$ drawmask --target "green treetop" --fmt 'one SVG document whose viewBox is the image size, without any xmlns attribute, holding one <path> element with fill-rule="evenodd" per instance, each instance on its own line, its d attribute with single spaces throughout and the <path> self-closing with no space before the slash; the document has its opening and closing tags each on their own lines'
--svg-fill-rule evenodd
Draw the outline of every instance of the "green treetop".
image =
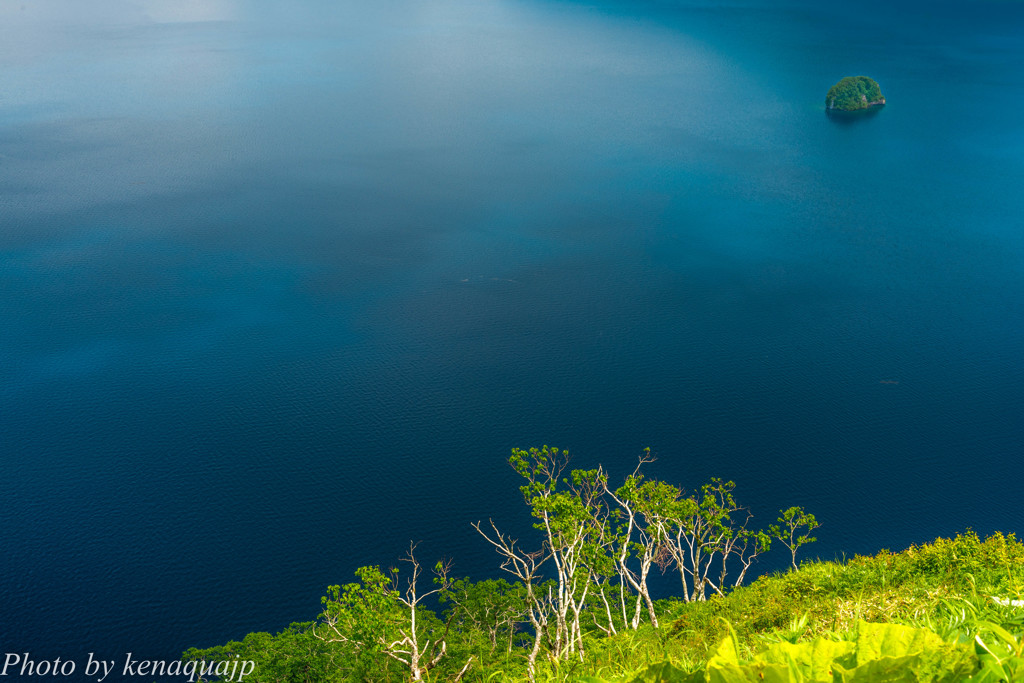
<svg viewBox="0 0 1024 683">
<path fill-rule="evenodd" d="M 844 77 L 828 91 L 825 102 L 827 110 L 853 111 L 867 108 L 874 105 L 885 104 L 885 99 L 877 82 L 865 76 Z"/>
</svg>

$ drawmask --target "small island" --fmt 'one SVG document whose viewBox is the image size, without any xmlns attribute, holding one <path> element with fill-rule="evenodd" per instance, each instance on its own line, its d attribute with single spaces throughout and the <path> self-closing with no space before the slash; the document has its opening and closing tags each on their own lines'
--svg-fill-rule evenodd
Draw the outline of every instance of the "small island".
<svg viewBox="0 0 1024 683">
<path fill-rule="evenodd" d="M 869 108 L 873 106 L 885 104 L 885 99 L 880 90 L 879 84 L 871 78 L 864 76 L 844 77 L 830 89 L 826 96 L 826 110 L 831 111 L 855 111 Z"/>
</svg>

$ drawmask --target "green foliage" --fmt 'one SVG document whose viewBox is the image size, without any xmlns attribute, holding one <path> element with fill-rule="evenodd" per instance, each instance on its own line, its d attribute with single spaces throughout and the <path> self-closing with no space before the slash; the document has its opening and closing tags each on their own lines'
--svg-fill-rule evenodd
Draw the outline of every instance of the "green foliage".
<svg viewBox="0 0 1024 683">
<path fill-rule="evenodd" d="M 409 551 L 402 561 L 409 566 L 404 591 L 394 589 L 401 571 L 396 567 L 385 573 L 377 567 L 362 567 L 355 572 L 360 581 L 341 586 L 330 586 L 322 601 L 324 609 L 312 630 L 314 637 L 337 645 L 363 670 L 374 672 L 368 678 L 376 680 L 390 673 L 395 664 L 414 680 L 418 681 L 445 658 L 447 651 L 448 626 L 439 621 L 434 613 L 422 606 L 423 598 L 443 592 L 451 586 L 446 563 L 438 562 L 434 569 L 437 587 L 424 593 L 420 591 L 419 584 L 422 568 L 414 556 L 415 544 L 410 542 Z"/>
<path fill-rule="evenodd" d="M 909 624 L 930 629 L 945 638 L 971 643 L 978 631 L 964 625 L 987 620 L 1006 626 L 1015 634 L 1024 629 L 1024 623 L 1017 627 L 1011 615 L 1024 622 L 1022 610 L 996 604 L 988 596 L 1019 600 L 1020 573 L 1024 568 L 1024 546 L 1011 535 L 996 534 L 982 541 L 972 531 L 952 539 L 942 539 L 895 554 L 885 550 L 872 557 L 856 557 L 847 562 L 804 562 L 798 571 L 762 577 L 746 588 L 736 590 L 725 598 L 683 605 L 671 626 L 672 633 L 691 651 L 709 658 L 715 645 L 724 635 L 719 616 L 731 622 L 742 644 L 753 650 L 765 642 L 777 642 L 830 633 L 855 633 L 858 620 Z M 984 607 L 973 612 L 963 596 Z"/>
<path fill-rule="evenodd" d="M 464 646 L 469 645 L 480 660 L 502 652 L 509 654 L 525 639 L 521 626 L 527 621 L 526 613 L 527 609 L 525 589 L 521 583 L 510 583 L 504 579 L 473 582 L 468 577 L 454 581 L 440 595 L 439 600 L 442 605 L 447 605 L 445 616 L 453 634 L 459 635 Z"/>
<path fill-rule="evenodd" d="M 816 542 L 816 538 L 810 535 L 813 531 L 821 526 L 817 521 L 814 515 L 806 513 L 802 507 L 791 507 L 784 511 L 780 511 L 780 516 L 777 520 L 779 524 L 770 525 L 769 532 L 771 537 L 777 539 L 790 550 L 792 568 L 797 570 L 796 556 L 799 548 L 809 543 Z"/>
<path fill-rule="evenodd" d="M 554 683 L 744 681 L 975 681 L 1024 680 L 1024 611 L 1011 603 L 1024 599 L 1024 546 L 1012 535 L 995 534 L 983 540 L 972 531 L 895 553 L 887 551 L 842 562 L 795 562 L 798 549 L 815 540 L 816 518 L 796 505 L 784 510 L 767 532 L 747 528 L 752 515 L 734 500 L 735 483 L 714 479 L 690 495 L 675 486 L 644 477 L 639 469 L 654 458 L 645 450 L 635 471 L 613 490 L 603 469 L 568 470 L 568 453 L 547 447 L 513 451 L 509 463 L 525 480 L 521 490 L 541 537 L 539 549 L 526 551 L 491 522 L 489 532 L 473 524 L 497 551 L 513 580 L 451 580 L 448 563 L 437 562 L 431 589 L 420 590 L 422 571 L 411 544 L 402 562 L 406 570 L 360 567 L 352 584 L 329 586 L 317 621 L 293 625 L 275 636 L 259 632 L 219 647 L 185 652 L 185 660 L 254 660 L 256 670 L 246 678 L 260 683 L 365 682 L 414 681 L 484 683 L 528 680 Z M 770 548 L 770 533 L 791 552 L 792 571 L 761 577 L 747 587 L 739 585 L 755 557 Z M 645 584 L 652 566 L 676 570 L 682 579 L 682 599 L 654 601 Z M 742 568 L 733 587 L 725 583 L 728 564 Z M 441 604 L 443 621 L 423 602 L 428 596 Z"/>
<path fill-rule="evenodd" d="M 828 110 L 852 111 L 866 108 L 875 104 L 884 104 L 885 100 L 880 90 L 878 83 L 872 79 L 864 76 L 844 77 L 827 92 L 825 103 Z"/>
<path fill-rule="evenodd" d="M 221 646 L 205 649 L 192 648 L 183 654 L 184 661 L 220 661 L 237 659 L 255 662 L 254 672 L 245 679 L 257 683 L 328 683 L 347 680 L 359 670 L 358 664 L 335 644 L 327 643 L 313 635 L 311 622 L 293 624 L 275 636 L 264 632 L 248 634 L 242 641 L 234 641 Z"/>
<path fill-rule="evenodd" d="M 390 633 L 402 616 L 395 599 L 398 593 L 391 586 L 393 580 L 377 567 L 361 567 L 355 572 L 360 581 L 342 585 L 329 586 L 321 601 L 324 606 L 322 621 L 325 628 L 321 628 L 321 636 L 343 642 L 359 644 L 363 649 L 372 648 L 378 633 Z"/>
<path fill-rule="evenodd" d="M 891 624 L 872 624 L 861 621 L 858 625 L 855 638 L 846 641 L 823 637 L 797 644 L 782 642 L 769 645 L 765 650 L 749 658 L 744 657 L 735 634 L 731 632 L 723 639 L 703 670 L 687 673 L 663 663 L 651 667 L 631 682 L 698 683 L 717 681 L 724 683 L 758 683 L 765 681 L 784 683 L 829 683 L 836 681 L 867 683 L 882 681 L 921 681 L 950 682 L 963 680 L 981 669 L 981 664 L 969 647 L 947 643 L 929 630 Z"/>
<path fill-rule="evenodd" d="M 952 538 L 843 562 L 803 562 L 799 570 L 761 577 L 752 584 L 702 602 L 659 601 L 656 605 L 663 628 L 647 624 L 609 636 L 591 626 L 584 635 L 584 652 L 565 660 L 539 658 L 533 680 L 555 683 L 574 681 L 629 683 L 717 681 L 981 681 L 989 683 L 1024 679 L 1024 610 L 998 601 L 1021 600 L 1024 547 L 1013 535 L 996 534 L 983 540 L 971 531 Z M 532 637 L 527 624 L 510 622 L 524 603 L 522 583 L 505 581 L 463 581 L 452 582 L 443 590 L 444 623 L 426 609 L 419 609 L 418 629 L 425 640 L 447 632 L 448 653 L 422 680 L 438 683 L 459 680 L 475 683 L 528 680 L 526 659 Z M 220 647 L 186 652 L 190 659 L 250 659 L 258 665 L 247 681 L 301 683 L 346 681 L 399 682 L 410 680 L 410 669 L 385 656 L 373 642 L 363 648 L 319 638 L 327 623 L 324 617 L 316 624 L 296 624 L 275 636 L 263 632 Z M 400 627 L 402 613 L 392 573 L 364 567 L 353 585 L 332 587 L 325 602 L 335 602 L 339 612 L 360 619 L 347 634 Z M 588 611 L 600 606 L 588 601 Z M 471 656 L 471 668 L 461 670 Z"/>
</svg>

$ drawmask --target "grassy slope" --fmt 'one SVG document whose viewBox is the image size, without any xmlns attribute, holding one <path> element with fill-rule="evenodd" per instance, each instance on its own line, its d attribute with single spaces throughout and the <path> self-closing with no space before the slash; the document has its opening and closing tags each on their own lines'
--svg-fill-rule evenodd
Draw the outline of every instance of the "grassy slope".
<svg viewBox="0 0 1024 683">
<path fill-rule="evenodd" d="M 985 624 L 995 624 L 1014 637 L 1018 651 L 1023 644 L 1024 609 L 998 605 L 991 597 L 1020 600 L 1024 591 L 1024 546 L 1012 536 L 995 535 L 983 540 L 971 532 L 951 540 L 941 539 L 897 553 L 883 551 L 872 557 L 856 557 L 846 562 L 805 562 L 798 571 L 763 577 L 723 598 L 688 604 L 663 602 L 667 626 L 657 631 L 649 627 L 594 643 L 585 662 L 545 673 L 539 680 L 583 680 L 592 675 L 611 681 L 631 681 L 656 662 L 668 661 L 681 671 L 701 670 L 732 631 L 742 659 L 751 659 L 774 642 L 808 642 L 814 640 L 841 640 L 855 636 L 860 622 L 904 624 L 929 630 L 951 643 L 973 644 L 975 635 L 993 633 Z"/>
<path fill-rule="evenodd" d="M 953 539 L 942 539 L 896 553 L 887 551 L 842 562 L 804 562 L 798 570 L 762 577 L 750 585 L 704 602 L 660 601 L 660 629 L 646 625 L 608 638 L 595 631 L 585 637 L 586 658 L 553 664 L 540 657 L 537 675 L 538 682 L 640 683 L 718 680 L 728 683 L 765 680 L 786 681 L 965 680 L 962 675 L 943 678 L 922 671 L 968 658 L 972 672 L 984 664 L 992 675 L 971 678 L 986 683 L 1024 678 L 1024 608 L 998 605 L 992 597 L 1020 601 L 1024 595 L 1024 547 L 1014 536 L 997 534 L 983 540 L 970 531 Z M 245 680 L 255 683 L 402 682 L 409 673 L 378 653 L 363 650 L 356 661 L 342 646 L 315 639 L 308 624 L 297 624 L 280 634 L 252 633 L 242 641 L 190 654 L 196 658 L 257 660 L 256 672 Z M 898 676 L 801 678 L 784 667 L 782 675 L 750 660 L 764 661 L 768 653 L 793 646 L 831 650 L 850 648 L 868 631 L 888 628 L 901 641 L 931 639 L 929 661 Z M 451 634 L 446 659 L 426 676 L 429 682 L 454 681 L 469 656 L 474 662 L 461 681 L 484 683 L 526 680 L 524 649 L 492 650 L 482 633 Z M 907 624 L 915 630 L 874 626 L 866 624 Z M 704 674 L 713 669 L 731 674 L 714 678 Z M 436 622 L 435 632 L 445 628 L 426 612 L 421 617 Z"/>
</svg>

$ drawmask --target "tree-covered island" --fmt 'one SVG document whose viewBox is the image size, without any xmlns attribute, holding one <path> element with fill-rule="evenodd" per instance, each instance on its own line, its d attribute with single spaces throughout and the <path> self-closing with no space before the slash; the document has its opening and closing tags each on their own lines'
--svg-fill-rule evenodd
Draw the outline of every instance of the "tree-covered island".
<svg viewBox="0 0 1024 683">
<path fill-rule="evenodd" d="M 878 83 L 869 77 L 862 76 L 846 77 L 831 87 L 826 96 L 825 104 L 828 111 L 855 111 L 885 104 L 885 98 L 882 94 Z"/>
<path fill-rule="evenodd" d="M 474 581 L 453 575 L 451 561 L 422 565 L 413 543 L 396 568 L 361 567 L 354 582 L 328 587 L 321 615 L 276 634 L 252 633 L 239 642 L 184 653 L 184 660 L 252 662 L 251 683 L 525 682 L 568 683 L 818 683 L 892 681 L 1024 681 L 1024 546 L 1011 533 L 982 539 L 972 532 L 891 553 L 840 561 L 797 561 L 797 551 L 815 540 L 810 534 L 821 525 L 800 507 L 789 507 L 766 529 L 753 528 L 751 514 L 733 499 L 734 483 L 715 479 L 692 492 L 646 476 L 641 469 L 654 460 L 646 450 L 633 473 L 615 484 L 605 469 L 569 470 L 567 452 L 547 447 L 513 451 L 509 462 L 524 481 L 520 489 L 537 533 L 532 539 L 513 539 L 495 520 L 473 523 L 484 547 L 490 547 L 505 578 Z M 761 577 L 746 587 L 743 580 L 755 559 L 769 550 L 773 540 L 785 547 L 790 570 Z M 677 576 L 676 598 L 654 599 L 647 581 L 652 569 Z"/>
</svg>

